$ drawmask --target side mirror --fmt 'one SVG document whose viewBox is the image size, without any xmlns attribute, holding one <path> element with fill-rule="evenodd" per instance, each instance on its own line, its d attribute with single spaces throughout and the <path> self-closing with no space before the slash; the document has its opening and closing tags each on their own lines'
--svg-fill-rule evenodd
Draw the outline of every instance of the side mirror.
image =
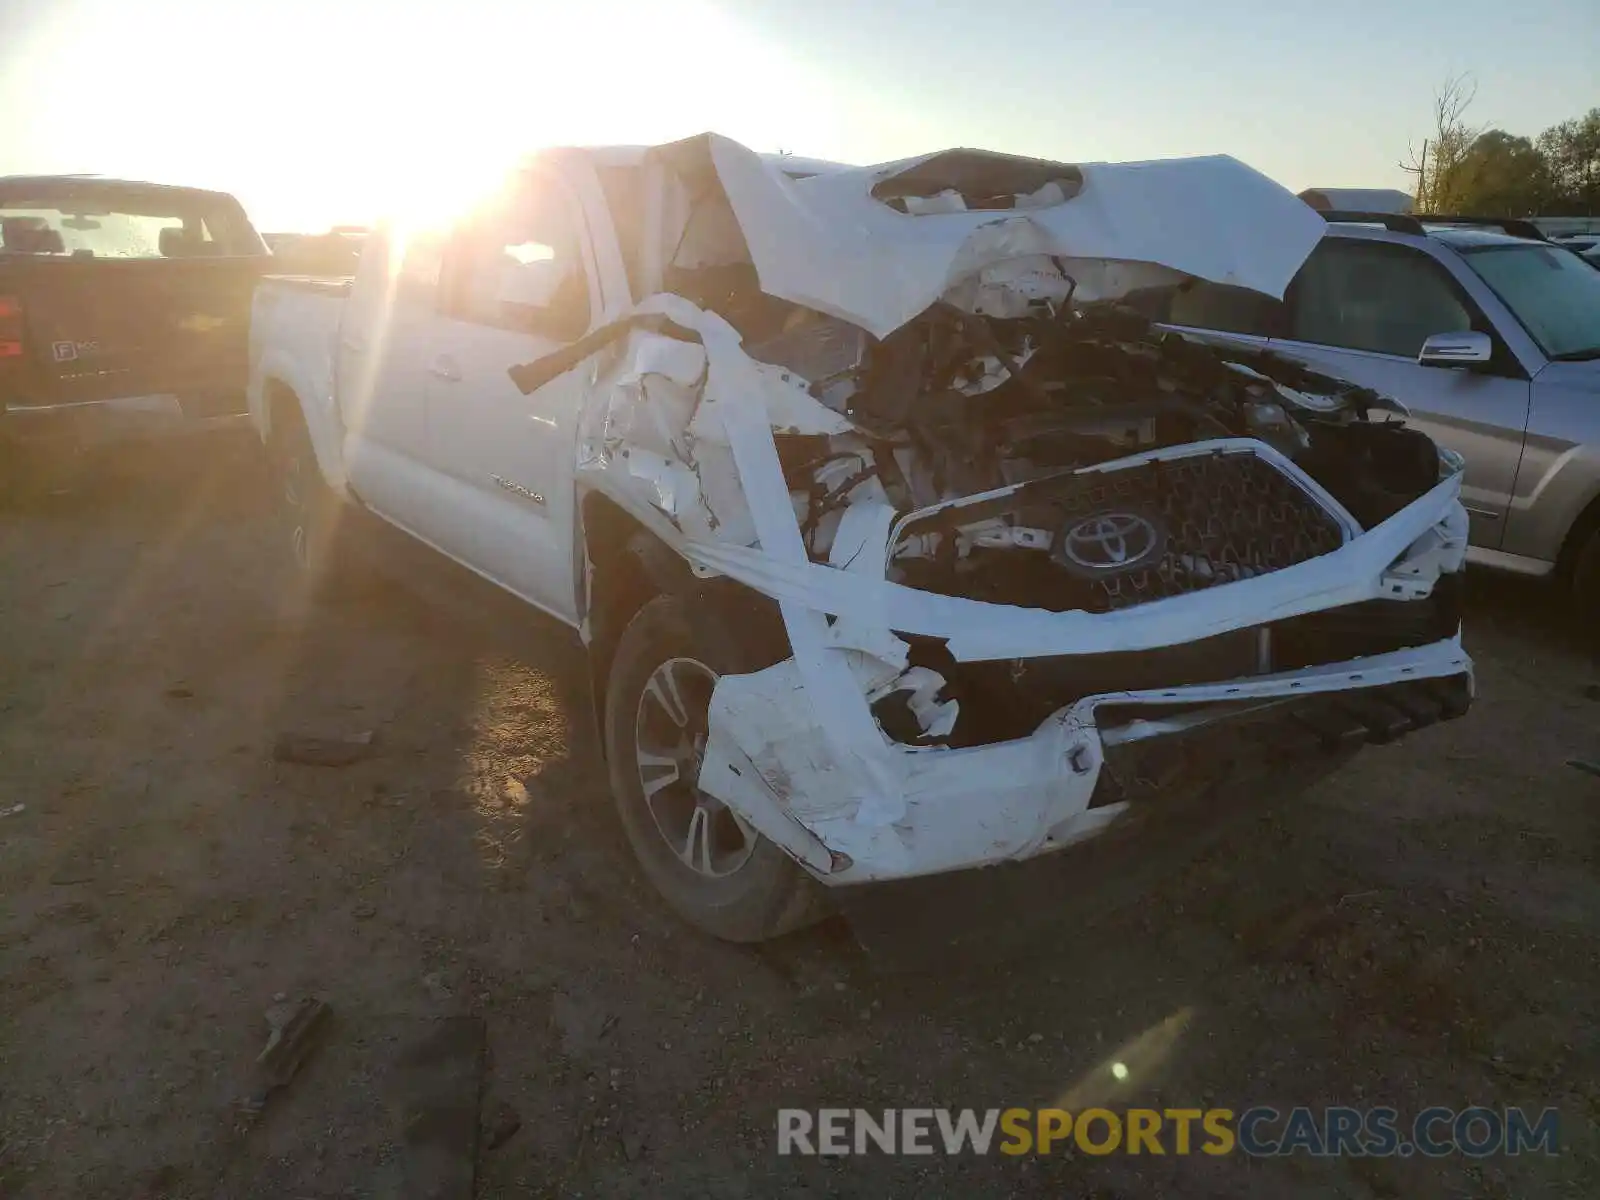
<svg viewBox="0 0 1600 1200">
<path fill-rule="evenodd" d="M 1460 367 L 1487 364 L 1493 355 L 1493 341 L 1488 334 L 1480 331 L 1461 332 L 1436 334 L 1428 337 L 1423 344 L 1417 358 L 1418 365 L 1434 367 Z"/>
</svg>

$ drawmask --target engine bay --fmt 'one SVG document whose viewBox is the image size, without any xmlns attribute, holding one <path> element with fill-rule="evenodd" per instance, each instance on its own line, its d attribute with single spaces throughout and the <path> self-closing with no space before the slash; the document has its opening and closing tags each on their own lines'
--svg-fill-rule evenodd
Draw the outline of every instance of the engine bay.
<svg viewBox="0 0 1600 1200">
<path fill-rule="evenodd" d="M 1263 350 L 1203 343 L 1158 327 L 1124 304 L 1105 302 L 1074 310 L 1070 276 L 1057 275 L 1055 293 L 1029 298 L 1021 315 L 996 318 L 942 303 L 882 341 L 825 314 L 792 309 L 774 334 L 771 298 L 747 308 L 725 299 L 722 314 L 743 332 L 751 356 L 799 375 L 812 396 L 850 420 L 855 432 L 844 435 L 779 436 L 780 451 L 810 554 L 825 560 L 842 510 L 877 495 L 905 516 L 897 528 L 890 576 L 921 589 L 1050 609 L 1106 611 L 1276 570 L 1336 548 L 1347 536 L 1324 504 L 1256 455 L 1228 453 L 1152 462 L 1117 471 L 1087 470 L 1123 459 L 1198 443 L 1254 438 L 1296 464 L 1365 529 L 1377 524 L 1434 486 L 1442 476 L 1439 453 L 1429 437 L 1408 427 L 1386 398 Z"/>
<path fill-rule="evenodd" d="M 857 505 L 887 505 L 896 515 L 883 578 L 931 593 L 1057 612 L 1108 613 L 1278 571 L 1329 553 L 1424 495 L 1451 469 L 1429 437 L 1407 426 L 1396 405 L 1377 394 L 1263 350 L 1201 342 L 1157 326 L 1126 304 L 1107 301 L 1073 309 L 1071 277 L 1059 272 L 1000 317 L 941 304 L 881 341 L 845 322 L 750 291 L 695 296 L 740 330 L 751 357 L 786 371 L 785 379 L 849 422 L 848 433 L 774 435 L 807 553 L 815 561 L 842 565 L 834 548 L 847 513 Z M 1023 735 L 1066 702 L 1115 688 L 1203 683 L 1268 673 L 1289 661 L 1316 662 L 1319 625 L 1284 622 L 1153 651 L 957 664 L 935 639 L 909 638 L 911 671 L 873 700 L 873 714 L 888 737 L 901 744 L 978 745 Z M 1410 620 L 1365 643 L 1372 653 L 1452 636 L 1459 613 L 1444 601 L 1415 604 Z M 1313 487 L 1280 468 L 1294 463 Z"/>
</svg>

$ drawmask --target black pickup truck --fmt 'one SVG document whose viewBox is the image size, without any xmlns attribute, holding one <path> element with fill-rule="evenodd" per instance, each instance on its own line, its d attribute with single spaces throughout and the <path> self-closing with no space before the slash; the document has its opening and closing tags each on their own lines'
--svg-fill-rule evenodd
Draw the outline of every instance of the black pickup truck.
<svg viewBox="0 0 1600 1200">
<path fill-rule="evenodd" d="M 0 456 L 9 461 L 0 471 L 15 474 L 56 457 L 112 443 L 247 428 L 245 391 L 251 299 L 256 283 L 275 262 L 238 201 L 225 193 L 92 177 L 0 177 Z"/>
</svg>

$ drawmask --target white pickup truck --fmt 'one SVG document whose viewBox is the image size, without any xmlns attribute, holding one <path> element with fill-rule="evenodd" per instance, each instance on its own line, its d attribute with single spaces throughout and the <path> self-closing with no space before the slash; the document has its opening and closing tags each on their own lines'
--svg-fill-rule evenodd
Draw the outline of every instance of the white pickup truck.
<svg viewBox="0 0 1600 1200">
<path fill-rule="evenodd" d="M 665 147 L 545 151 L 451 229 L 373 232 L 352 285 L 265 280 L 254 301 L 249 405 L 283 476 L 290 545 L 310 580 L 328 569 L 328 532 L 345 505 L 363 508 L 576 630 L 587 647 L 604 750 L 623 826 L 644 871 L 679 914 L 720 937 L 753 941 L 790 930 L 821 913 L 827 888 L 1023 860 L 1071 846 L 1062 866 L 1086 873 L 1118 844 L 1137 857 L 1170 819 L 1180 784 L 1209 819 L 1245 799 L 1217 781 L 1243 756 L 1273 765 L 1278 782 L 1309 780 L 1347 748 L 1461 715 L 1472 700 L 1471 663 L 1458 638 L 1466 532 L 1458 460 L 1395 418 L 1399 405 L 1224 337 L 1203 344 L 1150 325 L 1117 300 L 1141 289 L 1209 280 L 1279 296 L 1322 233 L 1323 221 L 1289 193 L 1231 158 L 1078 166 L 961 150 L 864 169 L 768 158 L 709 134 Z"/>
</svg>

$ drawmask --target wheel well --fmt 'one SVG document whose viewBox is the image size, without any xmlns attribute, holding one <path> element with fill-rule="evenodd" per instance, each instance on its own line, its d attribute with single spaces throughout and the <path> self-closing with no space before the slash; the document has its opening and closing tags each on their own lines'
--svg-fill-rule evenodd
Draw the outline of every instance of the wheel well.
<svg viewBox="0 0 1600 1200">
<path fill-rule="evenodd" d="M 269 442 L 276 442 L 286 421 L 305 423 L 298 396 L 288 384 L 276 379 L 267 379 L 262 386 Z"/>
<path fill-rule="evenodd" d="M 658 594 L 687 596 L 690 619 L 703 638 L 729 639 L 741 643 L 752 661 L 776 662 L 788 653 L 788 639 L 777 602 L 727 578 L 698 579 L 682 556 L 613 501 L 596 492 L 583 499 L 581 552 L 590 570 L 579 560 L 577 576 L 584 589 L 580 598 L 588 633 L 588 655 L 594 716 L 603 754 L 606 689 L 615 651 L 622 634 L 638 611 Z"/>
<path fill-rule="evenodd" d="M 1593 533 L 1600 529 L 1600 495 L 1596 495 L 1577 517 L 1567 535 L 1557 558 L 1556 575 L 1563 580 L 1570 580 L 1579 555 Z"/>
<path fill-rule="evenodd" d="M 633 616 L 661 590 L 649 574 L 638 548 L 641 537 L 660 544 L 640 522 L 607 497 L 593 491 L 582 500 L 581 529 L 577 575 L 582 591 L 580 599 L 587 629 L 592 703 L 601 749 L 605 754 L 603 727 L 607 682 L 617 643 Z"/>
</svg>

